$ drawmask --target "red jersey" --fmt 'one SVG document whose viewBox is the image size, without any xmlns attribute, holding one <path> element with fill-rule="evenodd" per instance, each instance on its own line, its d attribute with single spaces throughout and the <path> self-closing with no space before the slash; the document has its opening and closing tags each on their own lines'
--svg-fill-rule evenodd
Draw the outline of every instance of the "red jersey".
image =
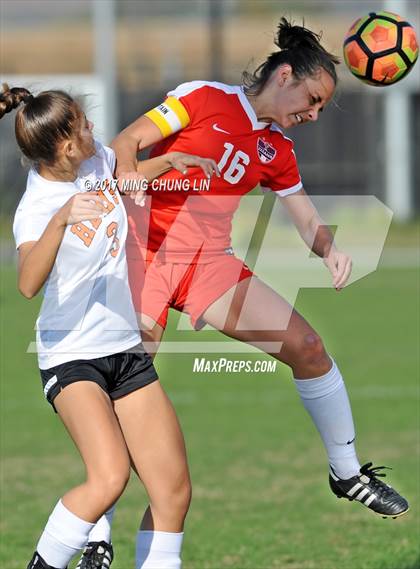
<svg viewBox="0 0 420 569">
<path fill-rule="evenodd" d="M 200 168 L 191 168 L 186 176 L 175 170 L 171 170 L 150 184 L 148 193 L 150 197 L 145 208 L 134 207 L 133 202 L 127 204 L 131 234 L 128 239 L 128 250 L 134 244 L 154 254 L 159 251 L 165 261 L 189 263 L 201 251 L 198 262 L 206 262 L 216 255 L 222 255 L 231 244 L 230 237 L 233 215 L 239 204 L 241 196 L 248 193 L 257 186 L 274 191 L 281 197 L 301 190 L 302 185 L 291 140 L 285 137 L 277 125 L 259 121 L 242 88 L 215 82 L 194 81 L 181 85 L 169 93 L 166 101 L 146 114 L 160 129 L 165 138 L 153 147 L 151 156 L 177 151 L 214 159 L 218 165 L 222 177 L 214 176 L 208 181 Z"/>
</svg>

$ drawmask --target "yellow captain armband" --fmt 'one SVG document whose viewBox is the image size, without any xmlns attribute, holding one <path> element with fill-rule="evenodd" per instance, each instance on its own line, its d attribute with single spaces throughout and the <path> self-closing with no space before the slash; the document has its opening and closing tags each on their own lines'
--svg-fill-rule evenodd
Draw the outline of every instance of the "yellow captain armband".
<svg viewBox="0 0 420 569">
<path fill-rule="evenodd" d="M 188 113 L 182 103 L 176 97 L 168 97 L 163 103 L 151 110 L 145 113 L 146 116 L 153 121 L 160 130 L 163 136 L 166 137 L 184 128 L 189 124 L 190 120 Z"/>
</svg>

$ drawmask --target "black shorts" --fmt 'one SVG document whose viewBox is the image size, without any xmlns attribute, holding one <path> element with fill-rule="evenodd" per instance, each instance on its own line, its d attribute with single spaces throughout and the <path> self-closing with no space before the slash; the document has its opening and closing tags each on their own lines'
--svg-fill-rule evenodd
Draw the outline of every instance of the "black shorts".
<svg viewBox="0 0 420 569">
<path fill-rule="evenodd" d="M 140 344 L 130 351 L 118 353 L 103 357 L 86 360 L 74 360 L 40 371 L 45 396 L 56 412 L 53 401 L 60 391 L 70 384 L 80 381 L 92 381 L 97 384 L 108 394 L 111 399 L 117 399 L 149 384 L 156 381 L 158 377 L 151 358 Z"/>
</svg>

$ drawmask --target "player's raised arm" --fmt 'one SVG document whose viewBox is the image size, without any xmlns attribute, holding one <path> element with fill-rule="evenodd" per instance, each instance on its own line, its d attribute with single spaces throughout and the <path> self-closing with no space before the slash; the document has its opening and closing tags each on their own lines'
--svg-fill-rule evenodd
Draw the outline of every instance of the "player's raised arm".
<svg viewBox="0 0 420 569">
<path fill-rule="evenodd" d="M 333 278 L 333 286 L 338 290 L 344 287 L 350 275 L 352 266 L 351 258 L 346 254 L 338 250 L 334 242 L 334 236 L 327 224 L 323 221 L 310 198 L 302 188 L 301 190 L 291 195 L 281 198 L 282 202 L 304 241 L 313 252 L 323 259 Z"/>
<path fill-rule="evenodd" d="M 139 151 L 150 146 L 163 139 L 164 137 L 158 127 L 151 119 L 143 115 L 127 127 L 112 141 L 111 146 L 115 152 L 117 160 L 117 167 L 116 172 L 117 176 L 121 176 L 125 173 L 137 171 L 137 155 Z"/>
<path fill-rule="evenodd" d="M 120 133 L 111 144 L 116 154 L 117 161 L 116 174 L 121 180 L 134 179 L 141 175 L 150 181 L 174 168 L 183 174 L 187 173 L 189 167 L 200 167 L 207 178 L 215 173 L 219 175 L 218 167 L 214 160 L 192 154 L 177 152 L 172 152 L 146 160 L 137 161 L 137 153 L 142 150 L 185 128 L 190 122 L 190 115 L 194 106 L 201 97 L 194 92 L 198 85 L 185 84 L 168 94 L 166 100 L 140 117 Z M 143 191 L 140 196 L 133 196 L 136 202 L 143 206 L 144 198 Z"/>
<path fill-rule="evenodd" d="M 182 93 L 179 89 L 168 94 L 168 97 L 163 102 L 140 117 L 126 128 L 112 141 L 111 145 L 116 154 L 117 162 L 117 175 L 122 176 L 124 172 L 137 172 L 137 153 L 184 128 L 190 123 L 190 117 L 187 108 L 179 99 Z"/>
<path fill-rule="evenodd" d="M 19 255 L 18 259 L 18 288 L 22 295 L 29 299 L 37 295 L 46 281 L 54 265 L 67 225 L 82 221 L 98 219 L 105 210 L 99 196 L 86 193 L 80 193 L 69 199 L 66 203 L 51 219 L 39 239 L 35 241 L 23 241 L 18 248 Z M 20 220 L 18 215 L 15 224 L 15 229 L 27 222 L 24 217 Z"/>
</svg>

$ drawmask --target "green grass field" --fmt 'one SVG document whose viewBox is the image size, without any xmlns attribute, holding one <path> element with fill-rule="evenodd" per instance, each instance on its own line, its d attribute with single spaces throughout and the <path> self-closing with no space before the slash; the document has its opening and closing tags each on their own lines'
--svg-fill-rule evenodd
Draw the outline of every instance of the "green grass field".
<svg viewBox="0 0 420 569">
<path fill-rule="evenodd" d="M 276 374 L 193 374 L 192 369 L 194 354 L 162 354 L 156 360 L 157 369 L 179 413 L 186 439 L 195 493 L 185 533 L 184 569 L 413 569 L 419 567 L 419 391 L 418 272 L 414 269 L 382 269 L 339 294 L 331 290 L 305 290 L 300 293 L 297 307 L 322 335 L 342 369 L 352 401 L 358 436 L 357 441 L 360 460 L 393 466 L 388 478 L 411 502 L 411 512 L 400 520 L 383 520 L 357 504 L 335 499 L 328 489 L 326 461 L 320 441 L 296 394 L 288 369 L 282 366 Z M 27 302 L 16 293 L 14 268 L 4 270 L 2 281 L 2 340 L 1 429 L 2 457 L 1 514 L 2 548 L 0 566 L 5 569 L 23 569 L 28 561 L 41 530 L 56 500 L 66 489 L 82 480 L 83 470 L 79 457 L 56 416 L 44 401 L 34 354 L 26 354 L 27 345 L 34 337 L 33 326 L 39 305 L 38 300 Z M 147 502 L 144 492 L 133 477 L 116 513 L 113 539 L 116 551 L 113 569 L 132 569 L 134 556 L 134 538 L 140 514 Z M 174 333 L 174 314 L 166 339 L 223 340 L 217 332 L 205 331 L 201 333 Z"/>
</svg>

